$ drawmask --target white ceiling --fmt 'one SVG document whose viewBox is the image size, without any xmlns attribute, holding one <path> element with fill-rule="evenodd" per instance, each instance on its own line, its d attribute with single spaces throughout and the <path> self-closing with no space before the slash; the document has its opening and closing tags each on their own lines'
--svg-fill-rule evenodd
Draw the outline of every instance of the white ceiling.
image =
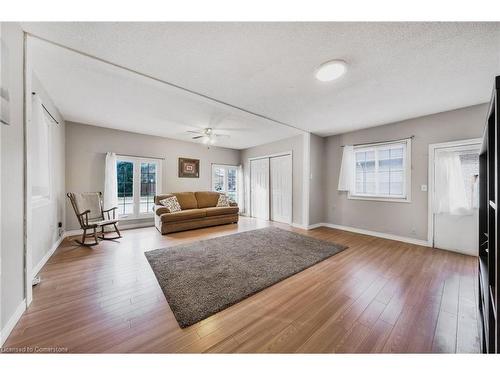
<svg viewBox="0 0 500 375">
<path fill-rule="evenodd" d="M 333 23 L 24 23 L 24 28 L 31 33 L 192 90 L 320 135 L 329 135 L 486 102 L 489 98 L 494 75 L 500 75 L 500 23 Z M 333 83 L 323 83 L 315 80 L 314 71 L 319 64 L 331 59 L 343 59 L 349 63 L 348 75 Z M 136 114 L 146 120 L 147 114 Z M 73 103 L 72 110 L 82 103 Z"/>
</svg>

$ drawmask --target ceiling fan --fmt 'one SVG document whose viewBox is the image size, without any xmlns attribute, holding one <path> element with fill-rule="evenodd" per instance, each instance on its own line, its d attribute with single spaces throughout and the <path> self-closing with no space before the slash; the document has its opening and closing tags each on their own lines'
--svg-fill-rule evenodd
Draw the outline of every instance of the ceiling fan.
<svg viewBox="0 0 500 375">
<path fill-rule="evenodd" d="M 197 131 L 190 130 L 186 132 L 194 134 L 197 134 L 191 138 L 194 140 L 201 139 L 201 141 L 205 144 L 214 144 L 216 139 L 216 138 L 223 137 L 229 137 L 229 135 L 225 134 L 215 133 L 213 128 L 208 127 L 201 130 L 195 130 Z"/>
</svg>

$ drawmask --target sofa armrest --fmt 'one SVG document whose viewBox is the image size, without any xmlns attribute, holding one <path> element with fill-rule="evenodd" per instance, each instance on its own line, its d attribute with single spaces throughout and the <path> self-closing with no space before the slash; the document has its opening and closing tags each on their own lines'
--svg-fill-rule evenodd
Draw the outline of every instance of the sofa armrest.
<svg viewBox="0 0 500 375">
<path fill-rule="evenodd" d="M 166 213 L 170 213 L 170 211 L 167 207 L 160 205 L 155 205 L 154 210 L 155 214 L 159 216 Z"/>
</svg>

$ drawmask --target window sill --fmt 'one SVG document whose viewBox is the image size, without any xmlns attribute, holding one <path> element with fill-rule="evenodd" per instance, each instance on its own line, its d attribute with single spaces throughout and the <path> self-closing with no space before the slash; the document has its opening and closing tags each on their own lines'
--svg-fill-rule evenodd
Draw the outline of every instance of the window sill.
<svg viewBox="0 0 500 375">
<path fill-rule="evenodd" d="M 154 214 L 152 213 L 150 214 L 146 214 L 138 216 L 130 216 L 122 217 L 118 216 L 118 220 L 122 221 L 126 221 L 143 220 L 154 219 Z"/>
<path fill-rule="evenodd" d="M 405 203 L 411 203 L 411 199 L 409 197 L 407 198 L 395 198 L 385 197 L 369 196 L 349 195 L 348 194 L 348 199 L 353 200 L 358 200 L 379 201 L 384 202 Z"/>
</svg>

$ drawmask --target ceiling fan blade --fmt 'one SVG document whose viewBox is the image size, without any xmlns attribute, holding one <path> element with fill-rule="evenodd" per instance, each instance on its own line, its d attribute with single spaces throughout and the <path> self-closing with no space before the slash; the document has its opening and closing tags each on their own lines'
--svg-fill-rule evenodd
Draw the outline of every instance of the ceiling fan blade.
<svg viewBox="0 0 500 375">
<path fill-rule="evenodd" d="M 192 137 L 192 139 L 197 139 L 205 137 L 203 135 L 199 135 L 199 136 Z"/>
<path fill-rule="evenodd" d="M 200 131 L 187 130 L 187 132 L 197 134 L 204 134 L 202 133 L 204 132 Z"/>
<path fill-rule="evenodd" d="M 230 137 L 230 135 L 224 134 L 212 134 L 213 136 L 218 137 Z"/>
</svg>

